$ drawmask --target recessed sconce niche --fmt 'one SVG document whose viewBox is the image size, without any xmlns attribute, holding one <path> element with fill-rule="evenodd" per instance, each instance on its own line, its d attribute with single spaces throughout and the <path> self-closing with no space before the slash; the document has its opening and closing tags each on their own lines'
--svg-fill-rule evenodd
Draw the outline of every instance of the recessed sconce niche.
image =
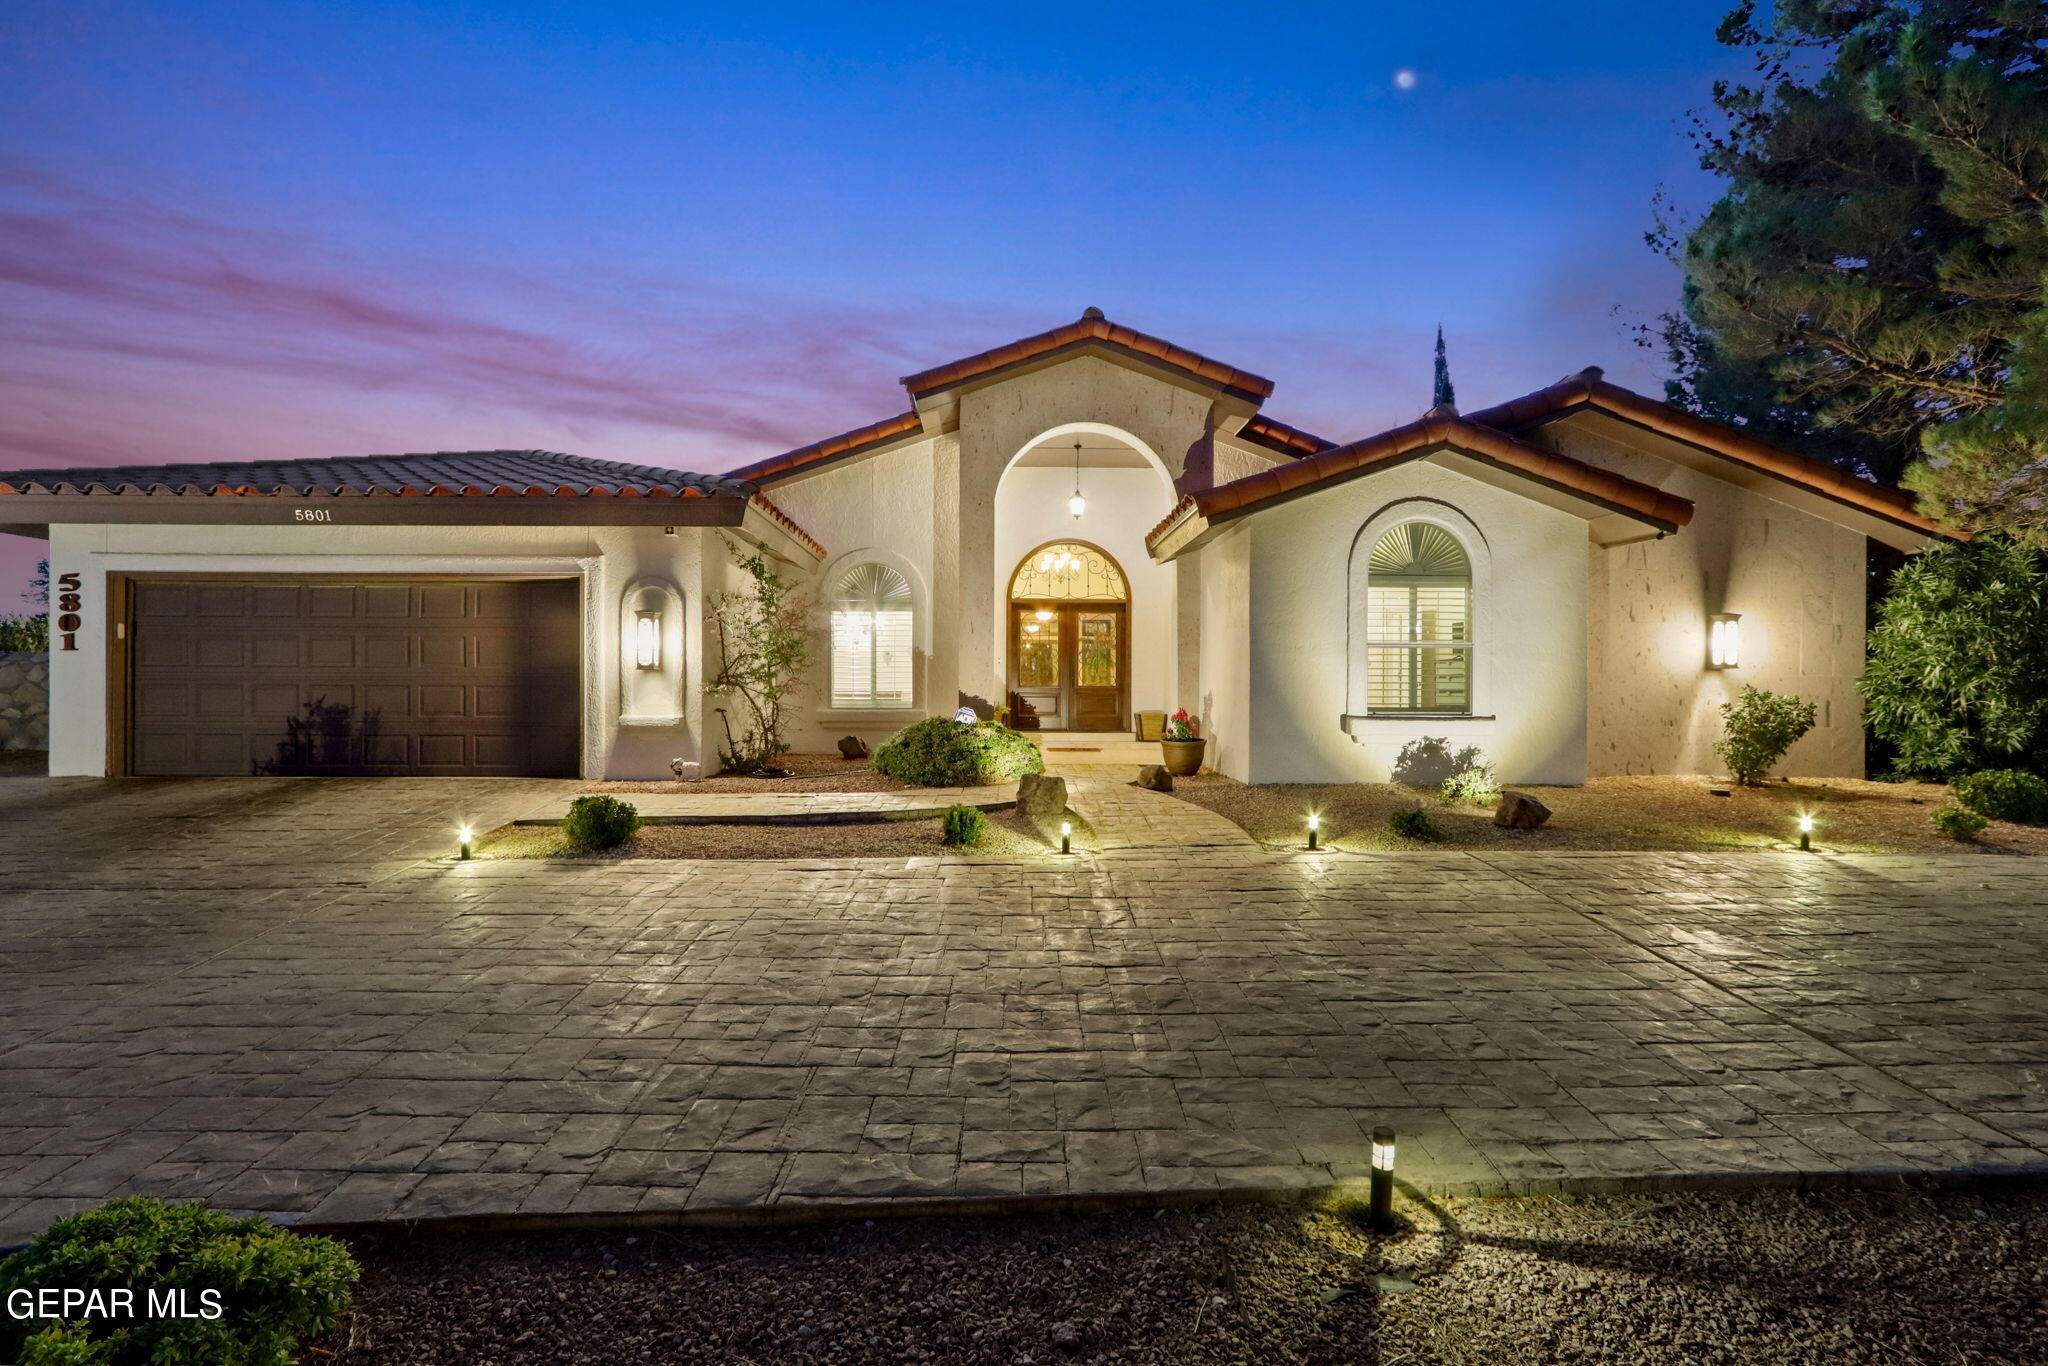
<svg viewBox="0 0 2048 1366">
<path fill-rule="evenodd" d="M 685 627 L 682 594 L 672 581 L 657 576 L 635 579 L 621 595 L 619 625 L 621 668 L 619 678 L 620 718 L 621 725 L 670 726 L 682 724 L 683 636 Z"/>
</svg>

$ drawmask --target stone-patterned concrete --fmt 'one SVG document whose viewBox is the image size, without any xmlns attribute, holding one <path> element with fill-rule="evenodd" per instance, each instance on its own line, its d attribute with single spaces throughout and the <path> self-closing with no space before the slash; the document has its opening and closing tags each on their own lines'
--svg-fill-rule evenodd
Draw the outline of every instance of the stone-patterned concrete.
<svg viewBox="0 0 2048 1366">
<path fill-rule="evenodd" d="M 935 817 L 957 803 L 992 811 L 1015 802 L 1016 784 L 905 789 L 875 792 L 811 792 L 803 791 L 738 793 L 693 791 L 615 794 L 632 803 L 643 819 L 654 823 L 823 823 L 869 819 L 919 819 Z M 564 796 L 552 796 L 520 820 L 525 824 L 561 823 L 569 803 L 584 793 L 572 792 Z"/>
<path fill-rule="evenodd" d="M 458 863 L 442 860 L 454 821 L 502 819 L 558 797 L 572 785 L 438 781 L 19 779 L 0 792 L 0 1245 L 79 1205 L 140 1189 L 326 1223 L 455 1215 L 722 1212 L 814 1202 L 1286 1188 L 1358 1175 L 1374 1124 L 1400 1131 L 1404 1173 L 1430 1186 L 1504 1189 L 1560 1181 L 1845 1173 L 2038 1171 L 2048 1164 L 2048 878 L 2033 859 L 1700 855 L 1286 855 L 1198 843 L 1077 858 L 711 863 Z"/>
</svg>

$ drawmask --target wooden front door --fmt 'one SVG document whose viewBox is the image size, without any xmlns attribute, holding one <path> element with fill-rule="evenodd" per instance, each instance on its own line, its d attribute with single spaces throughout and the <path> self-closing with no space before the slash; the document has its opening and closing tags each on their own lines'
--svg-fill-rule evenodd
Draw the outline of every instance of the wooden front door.
<svg viewBox="0 0 2048 1366">
<path fill-rule="evenodd" d="M 1127 609 L 1125 603 L 1013 602 L 1011 612 L 1009 685 L 1014 725 L 1027 729 L 1087 731 L 1119 731 L 1127 729 L 1128 658 Z"/>
</svg>

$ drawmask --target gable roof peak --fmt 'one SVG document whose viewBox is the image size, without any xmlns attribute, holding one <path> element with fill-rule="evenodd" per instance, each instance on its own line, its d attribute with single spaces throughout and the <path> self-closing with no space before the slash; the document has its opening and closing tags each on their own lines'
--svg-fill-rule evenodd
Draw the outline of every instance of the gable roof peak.
<svg viewBox="0 0 2048 1366">
<path fill-rule="evenodd" d="M 1101 309 L 1091 306 L 1076 320 L 1050 330 L 904 377 L 901 381 L 915 403 L 954 386 L 1084 348 L 1099 348 L 1222 391 L 1256 407 L 1274 391 L 1272 381 L 1107 319 Z"/>
</svg>

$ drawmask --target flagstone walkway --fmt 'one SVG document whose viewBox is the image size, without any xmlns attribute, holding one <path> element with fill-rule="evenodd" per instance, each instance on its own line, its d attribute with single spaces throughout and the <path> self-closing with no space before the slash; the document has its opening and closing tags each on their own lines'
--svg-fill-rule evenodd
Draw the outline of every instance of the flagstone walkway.
<svg viewBox="0 0 2048 1366">
<path fill-rule="evenodd" d="M 58 1214 L 129 1191 L 197 1198 L 317 1224 L 443 1217 L 741 1217 L 833 1206 L 1286 1190 L 1358 1177 L 1374 1125 L 1399 1131 L 1402 1174 L 1427 1188 L 1505 1190 L 1612 1182 L 2033 1173 L 2048 1162 L 2048 861 L 1982 854 L 1927 858 L 1768 854 L 1281 854 L 1202 838 L 1203 814 L 1154 794 L 1075 783 L 1075 804 L 1113 832 L 1146 823 L 1176 842 L 1073 858 L 746 862 L 450 862 L 452 824 L 502 821 L 578 790 L 574 784 L 414 780 L 0 781 L 0 785 L 0 1245 L 22 1240 Z"/>
</svg>

